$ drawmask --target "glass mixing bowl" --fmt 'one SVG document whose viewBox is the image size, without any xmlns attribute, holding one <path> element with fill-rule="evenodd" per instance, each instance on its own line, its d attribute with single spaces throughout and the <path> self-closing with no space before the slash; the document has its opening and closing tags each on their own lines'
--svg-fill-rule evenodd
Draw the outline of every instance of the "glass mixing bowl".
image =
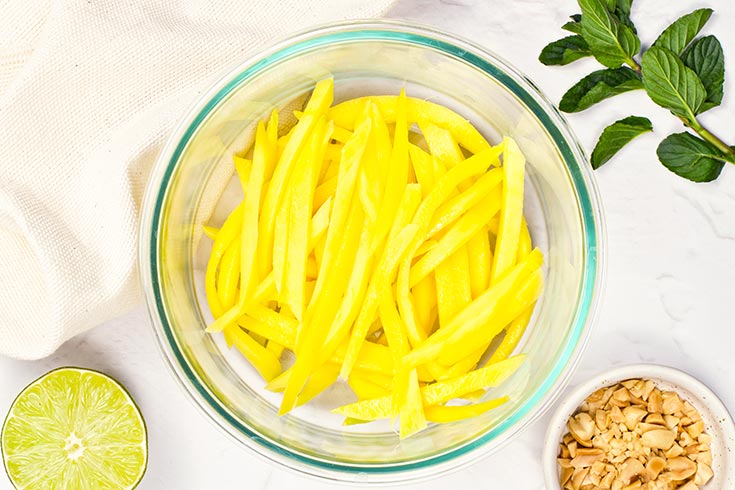
<svg viewBox="0 0 735 490">
<path fill-rule="evenodd" d="M 152 173 L 142 214 L 140 257 L 142 280 L 150 314 L 163 352 L 177 378 L 195 402 L 225 432 L 260 455 L 299 472 L 331 480 L 380 483 L 422 479 L 458 468 L 491 452 L 520 433 L 550 405 L 568 381 L 588 336 L 601 284 L 603 225 L 598 196 L 587 160 L 563 118 L 531 81 L 493 54 L 473 44 L 429 28 L 390 22 L 355 22 L 324 27 L 289 38 L 236 67 L 204 94 L 167 142 Z M 226 350 L 220 335 L 210 336 L 203 331 L 211 316 L 204 297 L 203 273 L 211 243 L 202 237 L 201 224 L 218 225 L 241 198 L 233 177 L 232 153 L 244 150 L 252 140 L 254 123 L 266 117 L 273 108 L 298 108 L 318 79 L 334 76 L 336 101 L 368 94 L 397 94 L 404 85 L 409 96 L 425 98 L 450 107 L 474 123 L 492 143 L 507 134 L 515 139 L 527 158 L 526 214 L 534 243 L 545 253 L 546 290 L 538 303 L 531 323 L 517 351 L 528 353 L 527 362 L 507 382 L 487 393 L 487 398 L 509 393 L 512 401 L 484 415 L 457 423 L 434 425 L 402 442 L 387 424 L 376 423 L 347 427 L 328 410 L 355 399 L 347 387 L 339 383 L 315 400 L 282 418 L 277 415 L 279 396 L 264 390 L 264 383 L 237 352 Z"/>
</svg>

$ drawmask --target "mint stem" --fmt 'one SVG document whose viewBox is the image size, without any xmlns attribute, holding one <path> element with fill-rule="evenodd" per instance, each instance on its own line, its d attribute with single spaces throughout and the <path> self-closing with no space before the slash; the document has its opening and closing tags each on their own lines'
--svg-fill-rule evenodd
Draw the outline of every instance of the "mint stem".
<svg viewBox="0 0 735 490">
<path fill-rule="evenodd" d="M 629 66 L 631 68 L 637 73 L 640 78 L 642 75 L 642 69 L 640 65 L 635 59 L 631 57 L 626 62 Z"/>
<path fill-rule="evenodd" d="M 716 147 L 723 155 L 724 159 L 730 163 L 735 164 L 735 150 L 729 146 L 699 123 L 696 118 L 682 118 L 684 124 L 693 130 L 701 137 Z"/>
</svg>

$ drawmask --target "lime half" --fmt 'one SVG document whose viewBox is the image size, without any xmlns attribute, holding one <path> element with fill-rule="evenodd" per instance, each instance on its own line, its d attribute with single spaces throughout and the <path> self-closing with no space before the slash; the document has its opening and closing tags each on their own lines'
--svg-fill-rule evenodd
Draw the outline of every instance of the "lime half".
<svg viewBox="0 0 735 490">
<path fill-rule="evenodd" d="M 147 464 L 147 436 L 144 421 L 132 398 L 120 384 L 102 373 L 78 368 L 62 368 L 47 373 L 24 389 L 13 402 L 2 429 L 2 452 L 5 468 L 11 481 L 18 490 L 114 490 L 135 488 L 145 472 Z"/>
</svg>

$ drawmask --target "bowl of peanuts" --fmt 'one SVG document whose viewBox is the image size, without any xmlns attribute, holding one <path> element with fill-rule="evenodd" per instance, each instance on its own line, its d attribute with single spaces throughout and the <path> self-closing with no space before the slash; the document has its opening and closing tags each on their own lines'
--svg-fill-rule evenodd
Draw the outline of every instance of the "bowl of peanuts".
<svg viewBox="0 0 735 490">
<path fill-rule="evenodd" d="M 651 364 L 638 364 L 619 367 L 601 373 L 574 389 L 553 414 L 546 436 L 543 458 L 546 488 L 550 490 L 706 490 L 735 488 L 735 425 L 726 407 L 716 395 L 700 381 L 677 369 Z"/>
</svg>

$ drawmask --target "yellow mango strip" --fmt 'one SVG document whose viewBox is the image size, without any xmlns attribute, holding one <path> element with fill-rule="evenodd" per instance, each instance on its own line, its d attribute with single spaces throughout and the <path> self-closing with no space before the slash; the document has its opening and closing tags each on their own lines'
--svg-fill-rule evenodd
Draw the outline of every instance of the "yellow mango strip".
<svg viewBox="0 0 735 490">
<path fill-rule="evenodd" d="M 449 131 L 439 127 L 431 123 L 419 122 L 419 126 L 425 138 L 431 154 L 436 157 L 450 169 L 464 160 L 464 156 L 461 150 Z"/>
<path fill-rule="evenodd" d="M 336 381 L 339 369 L 339 366 L 333 363 L 327 363 L 315 370 L 314 374 L 305 386 L 303 391 L 297 402 L 297 406 L 304 404 L 313 398 L 330 385 Z M 276 377 L 268 382 L 265 388 L 273 392 L 284 392 L 292 372 L 291 367 L 281 373 Z"/>
<path fill-rule="evenodd" d="M 269 182 L 272 178 L 275 167 L 277 165 L 279 156 L 279 140 L 278 136 L 279 126 L 279 118 L 278 111 L 274 109 L 266 126 L 266 134 L 267 146 L 269 150 L 268 157 L 263 172 L 263 182 Z M 261 205 L 265 196 L 265 192 L 261 192 Z"/>
<path fill-rule="evenodd" d="M 532 243 L 529 230 L 526 222 L 525 218 L 522 218 L 521 227 L 518 245 L 517 260 L 519 263 L 524 258 L 531 252 L 532 248 Z"/>
<path fill-rule="evenodd" d="M 274 228 L 273 240 L 272 265 L 279 302 L 283 303 L 282 293 L 285 280 L 286 270 L 286 258 L 288 252 L 289 236 L 288 238 L 290 215 L 291 208 L 289 202 L 293 194 L 290 186 L 284 193 L 284 199 L 279 205 L 275 217 L 276 222 Z"/>
<path fill-rule="evenodd" d="M 267 339 L 262 336 L 258 335 L 257 333 L 251 332 L 247 332 L 249 336 L 259 344 L 264 347 L 266 347 Z"/>
<path fill-rule="evenodd" d="M 270 340 L 272 340 L 292 350 L 295 343 L 298 325 L 297 321 L 273 310 L 261 305 L 253 305 L 248 311 L 246 315 L 238 319 L 238 324 L 249 331 L 254 332 Z"/>
<path fill-rule="evenodd" d="M 461 248 L 450 255 L 436 267 L 435 271 L 436 292 L 439 321 L 439 328 L 448 325 L 453 318 L 467 305 L 472 301 L 469 258 L 466 246 Z"/>
<path fill-rule="evenodd" d="M 473 266 L 470 269 L 470 283 L 472 298 L 476 298 L 489 288 L 489 283 L 492 260 L 492 254 L 488 237 L 487 227 L 482 227 L 479 232 L 468 241 L 467 246 L 467 251 Z"/>
<path fill-rule="evenodd" d="M 262 253 L 259 257 L 260 263 L 271 264 L 272 260 L 274 229 L 277 223 L 276 215 L 283 201 L 288 181 L 293 174 L 294 166 L 298 164 L 299 157 L 320 117 L 333 100 L 333 80 L 327 79 L 317 83 L 302 117 L 294 127 L 286 145 L 273 172 L 263 203 L 259 224 L 260 240 L 262 244 Z"/>
<path fill-rule="evenodd" d="M 331 212 L 331 196 L 317 209 L 312 218 L 309 239 L 309 249 L 313 250 L 317 241 L 323 237 L 328 228 Z"/>
<path fill-rule="evenodd" d="M 279 393 L 284 391 L 291 373 L 291 368 L 289 368 L 280 373 L 280 374 L 268 382 L 265 387 L 268 391 Z"/>
<path fill-rule="evenodd" d="M 495 309 L 489 314 L 483 315 L 484 322 L 480 324 L 475 322 L 466 324 L 445 341 L 445 346 L 438 358 L 438 363 L 449 366 L 471 354 L 472 346 L 487 345 L 515 318 L 532 306 L 540 294 L 543 287 L 543 274 L 540 267 L 524 279 L 522 283 L 514 287 L 513 291 L 506 295 L 500 308 Z"/>
<path fill-rule="evenodd" d="M 309 255 L 309 256 L 305 265 L 305 276 L 307 280 L 311 279 L 312 280 L 316 279 L 318 272 L 318 265 L 316 259 L 314 255 Z"/>
<path fill-rule="evenodd" d="M 387 393 L 384 394 L 389 394 L 393 385 L 393 373 L 387 374 L 370 371 L 364 369 L 356 368 L 353 373 L 354 374 L 359 377 L 367 380 L 380 387 Z M 421 377 L 418 378 L 421 382 Z"/>
<path fill-rule="evenodd" d="M 305 152 L 301 163 L 296 169 L 293 177 L 291 193 L 288 227 L 288 246 L 282 293 L 283 302 L 287 304 L 298 320 L 302 320 L 305 302 L 306 263 L 310 252 L 308 245 L 312 214 L 312 202 L 319 170 L 324 156 L 324 148 L 331 135 L 332 128 L 328 126 L 318 125 Z"/>
<path fill-rule="evenodd" d="M 408 150 L 413 170 L 417 180 L 421 185 L 425 197 L 435 186 L 434 172 L 431 155 L 415 145 L 409 143 Z"/>
<path fill-rule="evenodd" d="M 242 225 L 242 218 L 244 205 L 242 202 L 228 217 L 225 221 L 216 238 L 212 246 L 212 250 L 209 258 L 205 275 L 205 291 L 209 307 L 215 319 L 217 319 L 223 315 L 226 310 L 222 306 L 217 294 L 216 282 L 218 269 L 223 256 L 238 234 Z"/>
<path fill-rule="evenodd" d="M 437 405 L 472 392 L 500 385 L 512 375 L 522 364 L 526 360 L 526 355 L 518 355 L 497 363 L 491 364 L 458 377 L 449 380 L 438 382 L 425 386 L 422 391 L 425 406 Z"/>
<path fill-rule="evenodd" d="M 440 405 L 430 406 L 425 408 L 425 416 L 427 421 L 437 423 L 446 423 L 458 421 L 477 416 L 500 406 L 509 401 L 509 397 L 505 396 L 499 398 L 484 402 L 474 404 L 459 406 L 444 406 Z"/>
<path fill-rule="evenodd" d="M 321 184 L 328 180 L 335 178 L 338 176 L 340 164 L 342 156 L 342 152 L 344 148 L 344 144 L 341 144 L 339 153 L 325 153 L 325 157 L 328 161 L 323 163 L 321 169 L 318 183 Z M 329 126 L 333 126 L 333 121 L 328 121 Z"/>
<path fill-rule="evenodd" d="M 234 330 L 240 327 L 236 324 L 231 324 L 225 327 L 223 331 L 223 335 L 227 348 L 230 349 L 232 348 L 234 340 Z"/>
<path fill-rule="evenodd" d="M 431 250 L 436 246 L 438 242 L 436 240 L 428 239 L 421 244 L 417 249 L 413 257 L 419 257 L 425 254 Z"/>
<path fill-rule="evenodd" d="M 354 370 L 366 371 L 373 373 L 378 373 L 384 376 L 392 376 L 393 370 L 393 363 L 390 349 L 386 346 L 367 341 L 363 342 L 354 365 Z M 336 350 L 330 361 L 342 365 L 345 358 L 348 346 L 347 342 L 343 342 Z"/>
<path fill-rule="evenodd" d="M 499 215 L 497 215 L 491 219 L 488 224 L 488 230 L 489 238 L 491 243 L 491 247 L 495 254 L 495 245 L 496 245 L 499 226 Z"/>
<path fill-rule="evenodd" d="M 363 304 L 353 326 L 348 349 L 345 356 L 340 375 L 343 379 L 347 379 L 371 325 L 375 318 L 381 294 L 389 286 L 399 264 L 417 230 L 417 226 L 405 225 L 412 219 L 415 209 L 419 206 L 421 190 L 417 184 L 406 185 L 398 207 L 393 226 L 388 235 L 387 242 L 370 280 Z"/>
<path fill-rule="evenodd" d="M 409 283 L 412 287 L 425 277 L 452 254 L 456 252 L 483 229 L 491 217 L 485 204 L 481 203 L 473 208 L 456 221 L 438 241 L 437 245 L 428 252 L 411 268 Z"/>
<path fill-rule="evenodd" d="M 514 265 L 516 261 L 523 211 L 525 159 L 515 141 L 510 138 L 504 138 L 503 173 L 504 177 L 502 193 L 502 204 L 497 238 L 491 273 L 491 284 L 495 281 Z"/>
<path fill-rule="evenodd" d="M 343 145 L 339 144 L 327 144 L 325 148 L 324 154 L 324 158 L 328 161 L 333 162 L 337 161 L 338 162 L 341 157 L 341 153 Z M 325 176 L 329 170 L 329 166 L 326 166 L 325 171 Z"/>
<path fill-rule="evenodd" d="M 473 153 L 478 153 L 489 148 L 489 144 L 470 122 L 450 109 L 428 101 L 407 97 L 407 104 L 408 122 L 416 122 L 422 120 L 430 121 L 434 124 L 450 131 L 460 145 Z M 350 130 L 356 126 L 358 116 L 368 101 L 377 105 L 384 120 L 388 125 L 396 120 L 396 110 L 398 103 L 398 96 L 367 96 L 346 101 L 331 107 L 327 113 L 327 117 L 335 121 L 336 125 Z"/>
<path fill-rule="evenodd" d="M 523 336 L 533 314 L 535 302 L 525 311 L 508 325 L 503 339 L 488 361 L 489 364 L 506 359 L 511 355 Z"/>
<path fill-rule="evenodd" d="M 321 354 L 328 357 L 340 342 L 348 336 L 350 327 L 357 317 L 367 291 L 370 275 L 364 272 L 372 269 L 373 260 L 371 248 L 372 235 L 368 228 L 364 227 L 361 234 L 357 251 L 352 269 L 349 273 L 349 280 L 345 292 L 334 319 L 328 329 L 323 347 L 325 351 Z M 343 273 L 348 273 L 347 269 Z"/>
<path fill-rule="evenodd" d="M 398 102 L 396 124 L 393 132 L 394 138 L 390 154 L 380 170 L 386 174 L 385 185 L 372 248 L 379 256 L 382 251 L 376 249 L 385 235 L 389 233 L 389 239 L 401 229 L 398 228 L 404 225 L 401 219 L 397 220 L 402 200 L 405 194 L 408 182 L 408 170 L 409 166 L 408 151 L 408 128 L 405 91 L 401 90 Z M 377 155 L 383 159 L 385 151 L 390 145 L 390 140 L 386 143 L 382 143 L 385 148 Z M 414 211 L 418 205 L 418 199 L 415 206 L 411 203 L 410 212 Z M 416 197 L 421 195 L 416 191 Z M 398 225 L 393 225 L 398 220 Z"/>
<path fill-rule="evenodd" d="M 279 360 L 276 356 L 261 345 L 241 329 L 235 329 L 233 332 L 233 344 L 240 352 L 253 366 L 266 381 L 270 381 L 281 373 L 281 365 Z"/>
<path fill-rule="evenodd" d="M 330 77 L 317 82 L 308 102 L 304 110 L 304 115 L 316 114 L 320 115 L 325 114 L 332 104 L 333 100 L 334 84 L 334 80 Z"/>
<path fill-rule="evenodd" d="M 253 155 L 253 159 L 247 181 L 244 177 L 244 173 L 236 162 L 244 197 L 243 220 L 240 237 L 240 283 L 241 283 L 238 303 L 243 304 L 251 291 L 254 284 L 258 283 L 260 272 L 257 265 L 258 243 L 258 221 L 261 199 L 264 183 L 266 167 L 272 166 L 271 161 L 275 159 L 275 149 L 270 146 L 265 126 L 261 121 L 257 127 Z M 273 124 L 273 117 L 269 124 Z"/>
<path fill-rule="evenodd" d="M 327 180 L 322 183 L 315 189 L 313 199 L 313 205 L 315 209 L 320 208 L 326 200 L 330 198 L 335 193 L 337 186 L 338 178 L 335 176 Z"/>
<path fill-rule="evenodd" d="M 435 280 L 433 275 L 429 275 L 417 283 L 412 289 L 412 293 L 416 306 L 416 319 L 419 326 L 423 331 L 426 336 L 430 335 L 433 324 L 435 319 L 432 315 L 432 311 L 435 311 L 437 307 L 437 291 L 435 285 Z"/>
<path fill-rule="evenodd" d="M 387 288 L 379 298 L 379 313 L 384 332 L 388 341 L 388 346 L 392 355 L 394 370 L 399 366 L 402 358 L 409 350 L 409 345 L 406 336 L 403 321 L 395 306 L 395 301 L 390 288 Z"/>
<path fill-rule="evenodd" d="M 354 371 L 350 376 L 348 383 L 359 399 L 364 400 L 388 395 L 391 391 L 369 380 L 371 379 Z"/>
<path fill-rule="evenodd" d="M 365 120 L 355 131 L 352 138 L 345 145 L 338 175 L 338 181 L 333 198 L 331 208 L 332 210 L 328 228 L 323 259 L 320 264 L 320 269 L 315 290 L 315 298 L 319 298 L 322 290 L 332 276 L 342 276 L 341 272 L 334 269 L 345 238 L 345 232 L 352 209 L 352 201 L 357 179 L 360 162 L 369 140 L 370 133 L 372 128 L 369 120 Z"/>
<path fill-rule="evenodd" d="M 467 357 L 448 368 L 444 368 L 441 372 L 442 376 L 441 378 L 437 378 L 440 382 L 449 379 L 465 374 L 476 368 L 479 360 L 483 356 L 487 349 L 484 345 L 482 348 L 478 349 Z M 436 366 L 441 366 L 438 362 Z"/>
<path fill-rule="evenodd" d="M 273 353 L 276 358 L 280 359 L 286 347 L 272 340 L 268 340 L 266 344 L 266 349 Z"/>
<path fill-rule="evenodd" d="M 521 365 L 525 361 L 526 355 L 518 355 L 505 360 L 470 372 L 452 379 L 429 384 L 420 388 L 424 406 L 432 406 L 441 404 L 469 393 L 500 385 L 512 375 Z M 391 402 L 391 396 L 376 398 L 357 402 L 336 408 L 331 412 L 361 420 L 369 421 L 387 418 L 390 416 Z"/>
<path fill-rule="evenodd" d="M 296 359 L 293 367 L 294 371 L 289 380 L 289 384 L 285 390 L 279 413 L 286 413 L 293 408 L 297 397 L 313 370 L 331 356 L 331 352 L 324 348 L 324 327 L 332 322 L 340 306 L 340 301 L 349 281 L 349 276 L 341 272 L 352 263 L 357 253 L 359 237 L 362 228 L 363 214 L 357 201 L 353 202 L 348 198 L 346 207 L 351 208 L 349 216 L 344 217 L 340 224 L 340 213 L 344 209 L 338 202 L 345 197 L 339 195 L 342 188 L 338 185 L 333 208 L 333 216 L 328 229 L 324 255 L 312 297 L 304 316 L 304 321 L 298 335 L 295 349 Z M 355 172 L 352 172 L 350 190 L 354 188 Z M 356 170 L 356 164 L 351 167 Z"/>
<path fill-rule="evenodd" d="M 225 253 L 221 262 L 217 279 L 217 292 L 221 304 L 224 309 L 230 309 L 235 303 L 238 284 L 240 277 L 240 239 L 238 236 Z"/>
<path fill-rule="evenodd" d="M 334 127 L 334 131 L 332 135 L 332 139 L 340 143 L 344 143 L 352 136 L 352 132 L 342 127 L 335 125 Z"/>
<path fill-rule="evenodd" d="M 472 328 L 486 325 L 488 319 L 499 309 L 502 301 L 515 286 L 541 265 L 543 258 L 542 254 L 536 249 L 505 275 L 495 284 L 464 308 L 451 322 L 435 332 L 424 342 L 402 359 L 405 366 L 412 367 L 435 361 L 446 345 L 446 340 L 458 332 L 465 332 L 464 327 Z M 450 365 L 454 362 L 443 362 L 444 365 Z M 481 344 L 471 344 L 476 347 Z"/>
<path fill-rule="evenodd" d="M 202 229 L 204 233 L 210 240 L 214 241 L 219 231 L 219 229 L 218 228 L 205 225 L 204 226 L 203 224 Z"/>
<path fill-rule="evenodd" d="M 369 145 L 366 149 L 361 167 L 360 182 L 358 189 L 358 194 L 369 223 L 374 226 L 377 222 L 378 213 L 382 200 L 392 152 L 392 147 L 388 130 L 380 115 L 376 106 L 372 104 L 367 105 L 368 116 L 372 126 Z"/>
<path fill-rule="evenodd" d="M 326 363 L 316 369 L 307 382 L 298 397 L 296 406 L 300 406 L 310 401 L 327 388 L 337 381 L 339 370 L 339 366 L 332 363 Z"/>
<path fill-rule="evenodd" d="M 221 331 L 230 325 L 234 324 L 237 319 L 242 316 L 244 312 L 252 305 L 271 299 L 276 295 L 274 276 L 271 272 L 254 290 L 251 296 L 247 298 L 246 302 L 242 304 L 238 302 L 233 307 L 226 311 L 207 327 L 206 333 L 216 333 Z"/>
<path fill-rule="evenodd" d="M 408 437 L 425 428 L 427 424 L 424 412 L 423 402 L 417 375 L 416 369 L 413 369 L 409 375 L 407 391 L 405 398 L 400 406 L 400 432 L 399 437 L 402 439 Z"/>
<path fill-rule="evenodd" d="M 316 282 L 316 280 L 307 280 L 305 286 L 305 291 L 306 299 L 307 303 L 310 302 L 313 295 L 314 290 Z"/>
<path fill-rule="evenodd" d="M 463 192 L 448 201 L 439 207 L 433 217 L 426 238 L 431 238 L 451 224 L 463 214 L 481 202 L 487 203 L 487 213 L 493 215 L 500 209 L 501 199 L 501 190 L 499 186 L 502 181 L 502 169 L 491 169 Z"/>
</svg>

